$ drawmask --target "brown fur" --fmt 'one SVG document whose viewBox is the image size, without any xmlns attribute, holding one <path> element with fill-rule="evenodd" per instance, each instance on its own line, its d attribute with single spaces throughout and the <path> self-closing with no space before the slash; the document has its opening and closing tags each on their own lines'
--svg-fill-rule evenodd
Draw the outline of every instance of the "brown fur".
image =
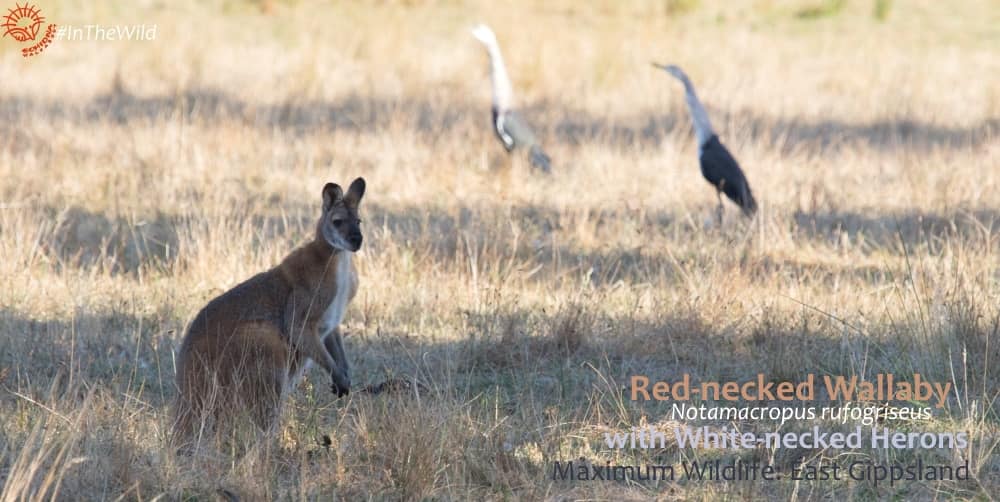
<svg viewBox="0 0 1000 502">
<path fill-rule="evenodd" d="M 192 321 L 178 354 L 177 375 L 178 394 L 175 409 L 175 437 L 186 442 L 207 428 L 223 433 L 238 418 L 248 419 L 259 431 L 269 431 L 277 425 L 285 395 L 292 390 L 295 378 L 312 360 L 331 376 L 333 392 L 339 396 L 347 394 L 350 388 L 350 376 L 339 330 L 339 318 L 357 292 L 358 280 L 352 257 L 361 244 L 360 221 L 357 217 L 358 206 L 365 189 L 364 179 L 353 181 L 347 195 L 335 184 L 327 184 L 323 191 L 323 209 L 314 240 L 295 250 L 277 266 L 242 283 L 209 302 Z M 338 300 L 338 315 L 324 317 L 329 307 Z"/>
</svg>

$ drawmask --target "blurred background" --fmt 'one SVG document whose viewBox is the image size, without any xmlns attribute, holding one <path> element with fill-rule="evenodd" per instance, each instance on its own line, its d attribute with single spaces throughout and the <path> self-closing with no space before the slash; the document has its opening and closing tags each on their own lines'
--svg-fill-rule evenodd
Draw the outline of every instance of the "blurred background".
<svg viewBox="0 0 1000 502">
<path fill-rule="evenodd" d="M 889 487 L 847 482 L 816 483 L 807 497 L 881 498 L 985 497 L 998 491 L 997 425 L 1000 180 L 1000 9 L 994 0 L 800 0 L 240 2 L 37 2 L 46 22 L 68 27 L 155 27 L 155 40 L 56 40 L 38 56 L 21 57 L 22 43 L 0 37 L 0 472 L 5 496 L 61 491 L 94 499 L 206 496 L 222 486 L 250 499 L 317 497 L 413 499 L 600 497 L 687 498 L 804 496 L 795 483 L 579 485 L 552 482 L 550 462 L 584 456 L 596 463 L 673 463 L 696 456 L 730 458 L 728 452 L 678 450 L 614 451 L 602 446 L 603 433 L 646 423 L 670 427 L 669 407 L 623 400 L 620 387 L 632 373 L 664 380 L 688 372 L 695 381 L 769 376 L 793 380 L 808 374 L 920 373 L 929 379 L 953 382 L 956 392 L 925 429 L 971 431 L 969 449 L 919 452 L 933 461 L 971 464 L 976 479 L 965 482 L 911 482 Z M 173 389 L 173 353 L 191 316 L 210 298 L 274 264 L 313 234 L 324 182 L 348 183 L 358 175 L 367 178 L 360 292 L 347 313 L 347 350 L 359 386 L 401 376 L 421 381 L 431 394 L 332 400 L 317 373 L 304 383 L 286 412 L 279 447 L 238 462 L 210 458 L 178 462 L 163 449 Z M 716 191 L 702 178 L 681 84 L 649 63 L 676 63 L 689 74 L 722 140 L 739 160 L 762 209 L 749 221 L 728 201 L 722 225 L 715 220 Z M 552 159 L 552 175 L 535 173 L 522 155 L 507 156 L 491 130 L 489 58 L 469 30 L 480 21 L 491 25 L 499 40 L 519 108 Z M 788 467 L 809 459 L 837 459 L 841 451 L 760 451 L 740 455 Z M 918 452 L 850 451 L 872 461 L 912 460 Z M 776 423 L 738 424 L 747 430 L 774 431 Z M 333 445 L 314 455 L 323 434 Z"/>
</svg>

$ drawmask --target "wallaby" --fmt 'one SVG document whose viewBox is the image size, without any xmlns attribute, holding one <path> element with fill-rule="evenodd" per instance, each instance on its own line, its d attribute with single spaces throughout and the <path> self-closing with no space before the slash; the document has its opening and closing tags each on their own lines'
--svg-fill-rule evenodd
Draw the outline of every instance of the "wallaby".
<svg viewBox="0 0 1000 502">
<path fill-rule="evenodd" d="M 291 253 L 277 266 L 253 277 L 210 301 L 197 315 L 189 327 L 178 354 L 176 379 L 178 394 L 175 409 L 175 439 L 187 442 L 198 429 L 211 423 L 218 433 L 238 415 L 247 418 L 262 431 L 267 432 L 276 427 L 285 398 L 312 362 L 319 364 L 332 380 L 332 390 L 339 397 L 349 394 L 351 382 L 339 327 L 348 304 L 357 293 L 358 279 L 352 256 L 363 244 L 358 209 L 367 185 L 361 177 L 352 182 L 346 195 L 338 184 L 327 183 L 322 190 L 323 207 L 314 239 Z"/>
</svg>

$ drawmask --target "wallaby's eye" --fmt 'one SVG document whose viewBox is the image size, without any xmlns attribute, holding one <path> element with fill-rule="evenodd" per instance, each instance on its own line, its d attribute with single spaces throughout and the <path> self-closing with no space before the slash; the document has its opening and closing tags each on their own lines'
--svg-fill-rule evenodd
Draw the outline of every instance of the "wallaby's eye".
<svg viewBox="0 0 1000 502">
<path fill-rule="evenodd" d="M 334 218 L 332 221 L 333 225 L 337 226 L 341 226 L 344 222 L 344 220 L 340 218 Z"/>
</svg>

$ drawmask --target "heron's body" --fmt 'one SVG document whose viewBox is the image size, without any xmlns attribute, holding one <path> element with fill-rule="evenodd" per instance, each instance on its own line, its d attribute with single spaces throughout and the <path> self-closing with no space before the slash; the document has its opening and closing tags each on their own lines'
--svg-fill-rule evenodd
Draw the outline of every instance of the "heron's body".
<svg viewBox="0 0 1000 502">
<path fill-rule="evenodd" d="M 530 127 L 516 111 L 510 110 L 502 112 L 493 106 L 492 113 L 494 132 L 507 152 L 512 152 L 515 148 L 528 149 L 532 165 L 546 172 L 550 172 L 551 166 L 551 161 L 538 142 Z"/>
<path fill-rule="evenodd" d="M 680 68 L 674 65 L 663 66 L 654 63 L 655 66 L 666 71 L 679 80 L 685 86 L 685 98 L 699 144 L 699 160 L 702 173 L 706 180 L 715 187 L 718 193 L 723 193 L 732 201 L 738 205 L 746 216 L 753 216 L 757 209 L 757 204 L 745 175 L 734 157 L 721 142 L 711 126 L 707 113 L 701 103 L 689 78 Z"/>
<path fill-rule="evenodd" d="M 745 215 L 751 216 L 757 211 L 757 205 L 745 176 L 737 162 L 715 134 L 699 147 L 699 158 L 701 171 L 706 180 L 739 206 Z"/>
<path fill-rule="evenodd" d="M 519 113 L 514 109 L 512 88 L 497 41 L 491 29 L 484 25 L 479 25 L 473 31 L 473 35 L 486 47 L 491 63 L 491 79 L 493 96 L 492 113 L 492 123 L 495 134 L 507 152 L 512 152 L 519 149 L 527 150 L 533 166 L 545 172 L 549 172 L 551 168 L 551 160 L 545 153 L 531 128 Z"/>
</svg>

